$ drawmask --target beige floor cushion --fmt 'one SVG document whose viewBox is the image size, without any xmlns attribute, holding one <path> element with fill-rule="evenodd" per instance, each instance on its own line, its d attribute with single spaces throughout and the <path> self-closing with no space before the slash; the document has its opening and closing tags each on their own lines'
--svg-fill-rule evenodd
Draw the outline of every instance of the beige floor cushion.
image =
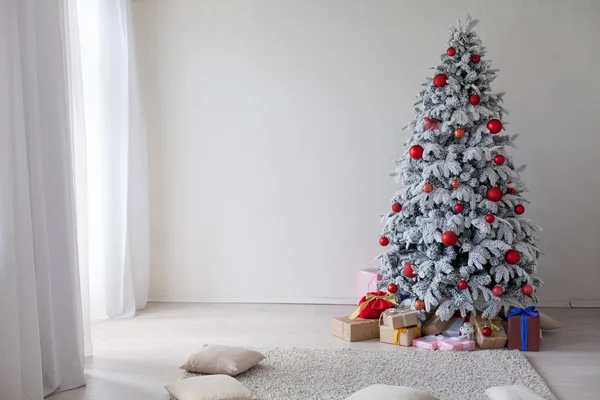
<svg viewBox="0 0 600 400">
<path fill-rule="evenodd" d="M 257 365 L 260 361 L 264 359 L 264 355 L 256 351 L 240 347 L 233 347 L 217 345 L 210 345 L 205 347 L 197 353 L 191 355 L 188 359 L 180 368 L 190 372 L 206 374 L 221 374 L 233 376 L 240 374 Z"/>
<path fill-rule="evenodd" d="M 393 386 L 379 384 L 373 385 L 360 390 L 345 400 L 374 400 L 378 399 L 393 400 L 439 400 L 438 398 L 420 390 L 401 386 Z"/>
<path fill-rule="evenodd" d="M 530 389 L 525 386 L 521 385 L 514 385 L 512 386 L 503 386 L 493 387 L 486 390 L 486 395 L 492 400 L 545 400 Z"/>
<path fill-rule="evenodd" d="M 540 328 L 543 330 L 552 330 L 560 328 L 564 325 L 557 321 L 545 314 L 541 312 L 540 313 Z"/>
<path fill-rule="evenodd" d="M 208 376 L 202 376 L 184 379 L 176 381 L 166 386 L 165 389 L 174 397 L 179 400 L 252 400 L 252 393 L 246 387 L 235 379 L 227 375 L 210 375 Z"/>
</svg>

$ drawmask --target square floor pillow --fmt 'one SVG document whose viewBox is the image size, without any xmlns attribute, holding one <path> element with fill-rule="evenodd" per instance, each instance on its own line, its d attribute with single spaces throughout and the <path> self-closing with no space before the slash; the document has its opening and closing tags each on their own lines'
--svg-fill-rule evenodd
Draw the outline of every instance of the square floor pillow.
<svg viewBox="0 0 600 400">
<path fill-rule="evenodd" d="M 178 400 L 250 400 L 253 398 L 250 390 L 233 378 L 227 375 L 209 375 L 183 379 L 172 383 L 164 387 L 169 393 L 169 394 Z"/>
<path fill-rule="evenodd" d="M 190 372 L 205 374 L 221 374 L 235 376 L 242 373 L 255 366 L 266 357 L 259 352 L 241 347 L 234 347 L 215 345 L 209 345 L 196 353 L 192 354 L 188 359 L 180 368 Z"/>
<path fill-rule="evenodd" d="M 492 400 L 545 400 L 527 387 L 522 385 L 513 385 L 511 386 L 502 386 L 494 387 L 490 388 L 485 391 L 486 395 Z"/>
<path fill-rule="evenodd" d="M 420 390 L 401 386 L 393 386 L 378 384 L 377 385 L 373 385 L 360 390 L 349 397 L 345 400 L 373 400 L 377 399 L 394 400 L 439 400 L 438 398 Z"/>
</svg>

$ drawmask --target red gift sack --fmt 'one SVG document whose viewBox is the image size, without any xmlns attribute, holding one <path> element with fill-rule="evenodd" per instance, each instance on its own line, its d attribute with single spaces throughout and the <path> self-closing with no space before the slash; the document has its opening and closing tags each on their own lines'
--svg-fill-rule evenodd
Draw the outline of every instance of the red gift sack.
<svg viewBox="0 0 600 400">
<path fill-rule="evenodd" d="M 386 292 L 379 291 L 366 293 L 360 300 L 357 308 L 348 319 L 362 318 L 363 319 L 377 319 L 384 311 L 397 305 L 397 296 Z"/>
</svg>

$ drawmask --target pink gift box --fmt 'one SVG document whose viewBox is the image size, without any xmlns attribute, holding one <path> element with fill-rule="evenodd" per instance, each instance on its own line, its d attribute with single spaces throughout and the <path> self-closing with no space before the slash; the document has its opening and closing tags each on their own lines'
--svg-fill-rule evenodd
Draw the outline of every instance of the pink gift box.
<svg viewBox="0 0 600 400">
<path fill-rule="evenodd" d="M 447 339 L 441 335 L 431 335 L 420 338 L 412 340 L 412 346 L 421 348 L 429 350 L 434 350 L 438 349 L 440 340 Z"/>
<path fill-rule="evenodd" d="M 475 350 L 475 341 L 466 339 L 459 337 L 453 337 L 445 339 L 439 341 L 439 350 L 444 350 L 465 351 L 470 351 Z"/>
<path fill-rule="evenodd" d="M 382 279 L 379 268 L 372 268 L 358 269 L 357 290 L 357 296 L 358 298 L 357 303 L 367 292 L 375 292 L 378 290 L 377 287 L 378 282 Z"/>
</svg>

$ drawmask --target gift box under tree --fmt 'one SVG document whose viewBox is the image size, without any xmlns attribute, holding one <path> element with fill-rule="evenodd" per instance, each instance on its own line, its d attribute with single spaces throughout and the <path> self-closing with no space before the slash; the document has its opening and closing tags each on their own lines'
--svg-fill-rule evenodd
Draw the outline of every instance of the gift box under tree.
<svg viewBox="0 0 600 400">
<path fill-rule="evenodd" d="M 508 338 L 503 326 L 502 320 L 498 318 L 491 320 L 482 318 L 481 316 L 475 316 L 471 314 L 470 322 L 475 328 L 475 335 L 477 344 L 481 349 L 500 348 L 505 348 Z"/>
<path fill-rule="evenodd" d="M 508 320 L 508 349 L 512 350 L 531 351 L 539 351 L 541 338 L 540 335 L 540 318 L 534 307 L 532 306 L 525 308 L 514 308 L 507 314 Z"/>
<path fill-rule="evenodd" d="M 380 341 L 383 343 L 388 343 L 407 347 L 412 345 L 413 340 L 420 337 L 420 329 L 418 326 L 404 327 L 395 329 L 389 326 L 381 325 L 380 328 Z"/>
</svg>

